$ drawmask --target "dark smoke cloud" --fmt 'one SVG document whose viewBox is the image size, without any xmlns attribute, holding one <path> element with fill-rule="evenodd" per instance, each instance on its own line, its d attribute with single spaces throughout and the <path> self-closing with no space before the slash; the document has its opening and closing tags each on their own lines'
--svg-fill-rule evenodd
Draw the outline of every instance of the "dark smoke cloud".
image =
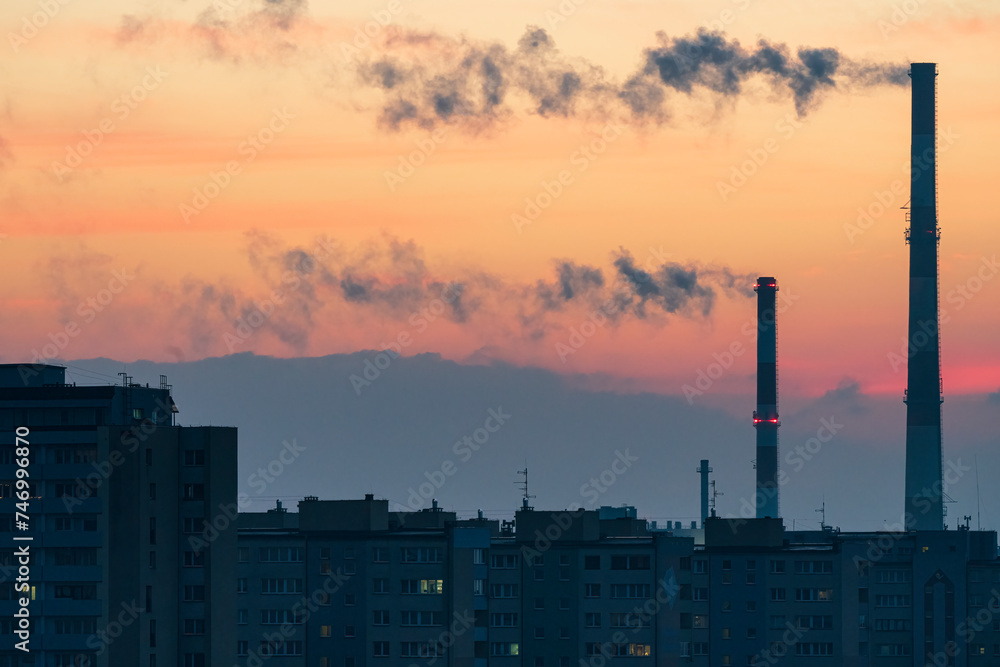
<svg viewBox="0 0 1000 667">
<path fill-rule="evenodd" d="M 669 262 L 646 262 L 641 267 L 627 250 L 620 249 L 613 255 L 612 270 L 607 277 L 601 268 L 564 261 L 555 263 L 556 281 L 539 280 L 529 288 L 514 288 L 521 304 L 519 319 L 525 338 L 538 341 L 560 325 L 550 314 L 575 308 L 584 312 L 600 312 L 610 323 L 617 324 L 628 318 L 646 320 L 661 325 L 667 322 L 665 315 L 674 315 L 690 319 L 710 317 L 720 292 L 732 296 L 752 297 L 753 275 L 737 273 L 727 267 L 707 266 Z"/>
<path fill-rule="evenodd" d="M 266 62 L 297 51 L 297 47 L 289 38 L 290 29 L 308 18 L 308 4 L 306 0 L 235 0 L 231 2 L 216 2 L 202 12 L 187 36 L 204 46 L 209 57 L 239 62 L 246 57 Z M 163 39 L 168 30 L 168 24 L 161 18 L 150 14 L 145 16 L 129 15 L 123 16 L 116 38 L 120 46 L 135 46 L 154 42 Z"/>
<path fill-rule="evenodd" d="M 690 96 L 702 89 L 722 100 L 739 96 L 750 79 L 760 79 L 773 91 L 791 96 L 799 116 L 806 114 L 825 91 L 841 88 L 907 85 L 906 65 L 852 61 L 834 48 L 800 48 L 793 54 L 789 46 L 762 40 L 748 48 L 721 33 L 700 30 L 696 34 L 672 39 L 658 32 L 659 45 L 645 50 L 637 70 L 620 83 L 589 62 L 561 55 L 547 31 L 530 26 L 513 50 L 500 44 L 451 39 L 426 33 L 412 34 L 397 30 L 385 45 L 386 56 L 358 65 L 361 81 L 384 92 L 386 98 L 378 121 L 391 130 L 409 124 L 429 129 L 439 125 L 459 124 L 474 130 L 484 128 L 512 114 L 514 101 L 527 102 L 530 112 L 543 117 L 567 117 L 581 115 L 627 115 L 635 122 L 662 122 L 670 117 L 668 93 Z"/>
<path fill-rule="evenodd" d="M 327 238 L 294 247 L 267 233 L 256 231 L 246 233 L 246 258 L 255 278 L 255 287 L 223 278 L 212 282 L 190 276 L 175 283 L 147 282 L 138 271 L 129 288 L 129 304 L 114 304 L 106 326 L 120 326 L 125 312 L 129 322 L 152 324 L 170 344 L 169 354 L 179 359 L 253 350 L 261 337 L 277 340 L 297 354 L 307 353 L 312 336 L 323 327 L 354 326 L 369 320 L 409 328 L 414 315 L 430 312 L 453 325 L 475 328 L 487 338 L 510 335 L 534 342 L 599 309 L 614 324 L 639 318 L 659 327 L 675 316 L 696 320 L 710 316 L 719 294 L 745 294 L 753 279 L 725 268 L 649 260 L 641 265 L 624 249 L 613 254 L 609 269 L 565 260 L 554 263 L 551 278 L 530 283 L 507 281 L 479 270 L 457 269 L 444 275 L 429 268 L 422 249 L 416 243 L 390 237 L 349 249 Z M 114 268 L 110 257 L 81 248 L 75 253 L 53 255 L 43 267 L 51 293 L 59 302 L 62 322 L 75 318 L 79 302 L 105 286 Z"/>
</svg>

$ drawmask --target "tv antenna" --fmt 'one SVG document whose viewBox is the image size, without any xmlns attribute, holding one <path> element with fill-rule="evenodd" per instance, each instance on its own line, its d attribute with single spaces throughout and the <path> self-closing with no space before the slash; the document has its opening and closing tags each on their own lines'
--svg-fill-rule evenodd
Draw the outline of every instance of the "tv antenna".
<svg viewBox="0 0 1000 667">
<path fill-rule="evenodd" d="M 825 516 L 825 493 L 822 499 L 822 503 L 820 508 L 813 511 L 821 514 L 821 529 L 826 529 Z"/>
<path fill-rule="evenodd" d="M 528 479 L 528 469 L 526 465 L 524 470 L 517 471 L 519 475 L 523 475 L 523 481 L 514 483 L 519 484 L 523 492 L 522 503 L 521 509 L 526 511 L 535 509 L 530 504 L 530 499 L 537 497 L 529 494 Z"/>
<path fill-rule="evenodd" d="M 711 489 L 711 494 L 710 513 L 712 517 L 716 517 L 717 497 L 723 495 L 725 494 L 717 491 L 716 486 L 716 482 L 714 479 L 710 481 Z"/>
</svg>

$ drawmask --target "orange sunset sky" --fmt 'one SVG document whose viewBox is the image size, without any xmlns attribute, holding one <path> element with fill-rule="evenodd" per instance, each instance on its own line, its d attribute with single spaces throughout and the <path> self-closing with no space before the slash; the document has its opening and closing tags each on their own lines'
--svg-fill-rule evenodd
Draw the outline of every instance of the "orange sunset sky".
<svg viewBox="0 0 1000 667">
<path fill-rule="evenodd" d="M 755 316 L 752 277 L 772 274 L 791 303 L 779 320 L 782 394 L 816 397 L 850 377 L 868 393 L 902 394 L 906 368 L 889 362 L 906 337 L 907 261 L 902 206 L 908 198 L 909 86 L 839 86 L 821 92 L 802 117 L 788 92 L 751 77 L 734 96 L 665 90 L 669 120 L 637 122 L 625 109 L 579 105 L 569 113 L 539 114 L 529 99 L 512 89 L 490 122 L 442 121 L 433 127 L 379 122 L 390 95 L 363 77 L 364 69 L 388 57 L 445 68 L 471 43 L 514 49 L 529 25 L 545 29 L 564 61 L 601 69 L 603 80 L 620 83 L 634 73 L 661 30 L 668 39 L 719 28 L 749 49 L 761 38 L 790 47 L 832 47 L 851 60 L 894 64 L 938 62 L 940 269 L 945 394 L 996 392 L 1000 386 L 1000 268 L 997 264 L 996 157 L 1000 152 L 1000 4 L 994 2 L 677 0 L 521 0 L 472 4 L 447 0 L 266 2 L 262 0 L 158 1 L 7 0 L 0 7 L 0 234 L 3 363 L 45 358 L 179 361 L 248 351 L 277 356 L 307 356 L 380 349 L 404 333 L 406 355 L 430 351 L 467 364 L 498 360 L 588 376 L 594 386 L 677 393 L 735 343 L 741 351 L 717 387 L 737 393 L 753 388 L 754 343 L 744 327 Z M 591 304 L 574 302 L 543 312 L 536 302 L 538 281 L 555 284 L 557 260 L 599 269 L 609 290 L 621 248 L 650 270 L 666 261 L 708 272 L 724 267 L 737 277 L 735 290 L 710 281 L 714 302 L 626 316 L 600 327 L 569 355 L 557 351 L 588 318 Z M 451 311 L 422 327 L 420 315 L 450 282 L 465 283 L 462 317 Z M 561 172 L 570 173 L 559 194 L 526 226 L 515 221 Z M 284 299 L 262 325 L 241 336 L 240 322 L 278 290 Z M 373 301 L 345 299 L 345 277 L 380 286 L 387 297 Z M 315 256 L 309 272 L 285 283 L 296 247 Z M 419 167 L 398 171 L 416 153 Z M 601 150 L 581 159 L 588 144 Z M 862 208 L 873 214 L 857 226 Z"/>
</svg>

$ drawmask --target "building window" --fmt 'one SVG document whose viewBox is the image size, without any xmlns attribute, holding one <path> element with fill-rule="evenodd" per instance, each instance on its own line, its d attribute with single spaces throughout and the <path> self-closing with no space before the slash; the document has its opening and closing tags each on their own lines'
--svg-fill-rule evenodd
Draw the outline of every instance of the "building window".
<svg viewBox="0 0 1000 667">
<path fill-rule="evenodd" d="M 355 626 L 351 625 L 346 625 L 344 631 L 344 638 L 355 638 Z"/>
<path fill-rule="evenodd" d="M 186 585 L 184 588 L 184 602 L 203 602 L 205 599 L 205 585 Z"/>
<path fill-rule="evenodd" d="M 443 612 L 437 611 L 401 611 L 401 626 L 440 626 L 444 624 Z"/>
<path fill-rule="evenodd" d="M 806 588 L 796 588 L 796 602 L 803 602 L 831 601 L 833 597 L 833 589 Z"/>
<path fill-rule="evenodd" d="M 611 584 L 611 599 L 648 599 L 651 595 L 651 589 L 650 584 Z"/>
<path fill-rule="evenodd" d="M 206 667 L 206 658 L 204 653 L 186 653 L 184 656 L 184 667 Z"/>
<path fill-rule="evenodd" d="M 196 552 L 192 551 L 185 551 L 183 565 L 185 567 L 204 567 L 205 563 L 205 552 L 203 551 Z"/>
<path fill-rule="evenodd" d="M 584 557 L 584 570 L 600 570 L 600 555 L 589 555 Z"/>
<path fill-rule="evenodd" d="M 422 641 L 420 642 L 401 642 L 401 657 L 419 657 L 423 658 L 430 657 L 440 657 L 444 655 L 444 648 L 440 643 L 433 641 Z"/>
<path fill-rule="evenodd" d="M 244 625 L 248 624 L 248 609 L 238 609 L 238 625 Z"/>
<path fill-rule="evenodd" d="M 237 644 L 237 657 L 244 657 L 248 656 L 249 652 L 249 642 L 245 640 L 239 640 Z"/>
<path fill-rule="evenodd" d="M 373 626 L 388 626 L 390 622 L 389 619 L 389 610 L 373 610 Z"/>
<path fill-rule="evenodd" d="M 534 629 L 534 639 L 541 640 L 545 638 L 545 632 L 543 627 L 536 626 Z"/>
<path fill-rule="evenodd" d="M 518 613 L 494 613 L 490 614 L 490 623 L 491 627 L 505 627 L 509 628 L 514 627 L 518 627 Z"/>
<path fill-rule="evenodd" d="M 204 635 L 206 626 L 204 619 L 189 618 L 184 620 L 183 631 L 185 635 Z"/>
<path fill-rule="evenodd" d="M 303 562 L 304 550 L 302 547 L 260 547 L 258 553 L 259 561 L 267 563 L 270 562 Z"/>
<path fill-rule="evenodd" d="M 770 598 L 772 602 L 778 602 L 786 600 L 786 589 L 782 588 L 770 588 Z"/>
<path fill-rule="evenodd" d="M 401 581 L 401 593 L 405 595 L 443 594 L 443 580 L 437 579 L 405 579 Z"/>
<path fill-rule="evenodd" d="M 490 598 L 517 598 L 519 595 L 519 584 L 490 584 Z"/>
<path fill-rule="evenodd" d="M 238 547 L 238 562 L 243 563 L 248 563 L 250 560 L 250 551 L 249 547 Z"/>
<path fill-rule="evenodd" d="M 261 594 L 282 594 L 303 593 L 303 580 L 300 578 L 261 578 Z"/>
<path fill-rule="evenodd" d="M 389 563 L 389 549 L 386 547 L 374 547 L 372 550 L 372 561 L 375 563 Z"/>
<path fill-rule="evenodd" d="M 501 555 L 495 554 L 491 556 L 491 569 L 516 569 L 518 566 L 518 556 L 514 554 L 505 554 Z"/>
<path fill-rule="evenodd" d="M 482 565 L 486 563 L 485 556 L 486 550 L 482 548 L 474 548 L 473 551 L 473 564 Z"/>
<path fill-rule="evenodd" d="M 601 585 L 594 583 L 589 583 L 585 584 L 584 591 L 584 598 L 601 598 Z"/>
<path fill-rule="evenodd" d="M 331 557 L 331 547 L 321 547 L 319 553 L 319 558 L 322 560 L 329 560 Z"/>
<path fill-rule="evenodd" d="M 623 628 L 627 628 L 636 631 L 642 629 L 647 629 L 651 627 L 651 615 L 639 612 L 624 613 L 612 612 L 610 615 L 610 627 L 614 629 Z M 687 624 L 690 626 L 690 619 Z"/>
<path fill-rule="evenodd" d="M 328 638 L 332 636 L 332 625 L 320 625 L 320 637 L 324 638 Z"/>
<path fill-rule="evenodd" d="M 560 598 L 559 605 L 559 610 L 570 610 L 570 598 Z"/>
<path fill-rule="evenodd" d="M 650 556 L 646 555 L 613 555 L 611 558 L 611 570 L 650 570 Z"/>
<path fill-rule="evenodd" d="M 344 606 L 356 606 L 356 597 L 354 593 L 346 593 L 344 599 Z"/>
<path fill-rule="evenodd" d="M 820 656 L 827 657 L 833 655 L 833 643 L 829 642 L 800 642 L 796 644 L 796 656 Z"/>
<path fill-rule="evenodd" d="M 436 547 L 403 547 L 401 550 L 401 561 L 405 563 L 441 563 L 443 560 L 443 549 Z"/>
<path fill-rule="evenodd" d="M 601 628 L 601 614 L 598 612 L 589 612 L 585 614 L 585 628 Z"/>
<path fill-rule="evenodd" d="M 784 560 L 770 560 L 770 574 L 784 574 L 786 571 L 786 564 Z"/>
<path fill-rule="evenodd" d="M 486 579 L 473 579 L 473 596 L 486 596 Z"/>
<path fill-rule="evenodd" d="M 248 593 L 248 580 L 245 578 L 238 578 L 237 583 L 237 593 Z"/>
<path fill-rule="evenodd" d="M 389 641 L 377 641 L 373 643 L 373 657 L 389 657 L 390 654 L 389 649 Z"/>
<path fill-rule="evenodd" d="M 534 598 L 534 610 L 544 610 L 545 606 L 544 602 L 544 598 Z"/>
<path fill-rule="evenodd" d="M 707 560 L 703 559 L 698 559 L 693 561 L 693 567 L 694 565 L 693 574 L 708 574 L 708 564 Z"/>
<path fill-rule="evenodd" d="M 188 449 L 184 451 L 184 466 L 201 466 L 205 465 L 205 450 Z"/>
<path fill-rule="evenodd" d="M 183 484 L 183 500 L 204 500 L 205 494 L 205 484 L 196 483 Z"/>
<path fill-rule="evenodd" d="M 832 574 L 833 570 L 832 565 L 832 561 L 826 560 L 795 560 L 795 574 Z"/>
<path fill-rule="evenodd" d="M 385 594 L 389 593 L 388 579 L 384 578 L 375 578 L 372 580 L 373 586 L 373 593 L 378 594 Z"/>
</svg>

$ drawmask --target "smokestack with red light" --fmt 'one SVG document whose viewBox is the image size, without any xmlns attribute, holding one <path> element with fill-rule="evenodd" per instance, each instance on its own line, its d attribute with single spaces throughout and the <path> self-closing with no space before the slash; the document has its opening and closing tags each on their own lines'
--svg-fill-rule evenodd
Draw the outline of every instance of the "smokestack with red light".
<svg viewBox="0 0 1000 667">
<path fill-rule="evenodd" d="M 776 293 L 778 289 L 775 277 L 759 277 L 754 288 L 758 295 L 757 386 L 757 408 L 753 414 L 753 423 L 756 430 L 756 489 L 755 502 L 757 518 L 779 518 L 778 459 L 778 428 L 780 424 L 777 409 L 777 378 Z"/>
<path fill-rule="evenodd" d="M 907 387 L 904 401 L 907 407 L 906 439 L 905 498 L 904 518 L 907 528 L 921 530 L 943 530 L 944 524 L 942 473 L 941 388 L 938 301 L 938 244 L 940 236 L 937 221 L 936 198 L 936 83 L 937 69 L 935 63 L 912 63 L 910 71 L 912 82 L 911 155 L 911 192 L 908 228 L 905 237 L 910 246 L 908 339 L 909 351 Z"/>
</svg>

